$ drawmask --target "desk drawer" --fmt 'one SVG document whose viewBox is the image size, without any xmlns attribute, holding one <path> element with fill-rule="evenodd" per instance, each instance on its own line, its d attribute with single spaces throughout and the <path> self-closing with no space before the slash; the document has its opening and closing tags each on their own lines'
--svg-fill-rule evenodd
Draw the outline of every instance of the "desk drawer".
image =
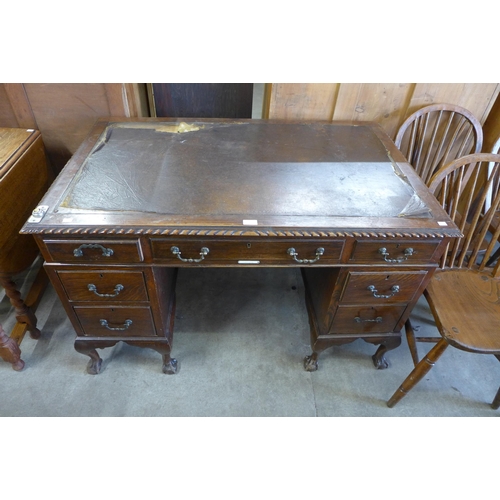
<svg viewBox="0 0 500 500">
<path fill-rule="evenodd" d="M 381 333 L 394 332 L 402 315 L 406 308 L 406 305 L 398 306 L 347 306 L 341 305 L 338 309 L 329 333 L 334 334 L 348 334 Z"/>
<path fill-rule="evenodd" d="M 423 269 L 422 271 L 406 271 L 398 272 L 390 271 L 374 273 L 372 272 L 349 272 L 340 300 L 344 304 L 372 304 L 395 303 L 407 303 L 411 301 L 428 273 Z"/>
<path fill-rule="evenodd" d="M 248 239 L 244 240 L 198 239 L 194 240 L 186 239 L 155 239 L 151 241 L 153 257 L 155 261 L 163 262 L 178 266 L 200 264 L 204 266 L 217 265 L 271 264 L 276 265 L 309 265 L 334 264 L 340 261 L 344 244 L 344 240 L 332 241 L 317 240 L 309 241 L 285 240 L 273 240 L 257 241 Z M 192 263 L 181 259 L 193 259 Z M 300 260 L 306 260 L 315 262 L 300 262 Z M 172 251 L 173 247 L 175 252 L 181 252 L 176 254 Z M 202 251 L 203 247 L 209 251 Z"/>
<path fill-rule="evenodd" d="M 45 240 L 44 243 L 51 260 L 55 262 L 68 263 L 83 263 L 96 262 L 105 264 L 134 263 L 142 262 L 144 260 L 139 240 L 76 240 Z"/>
<path fill-rule="evenodd" d="M 357 240 L 354 245 L 353 251 L 349 263 L 363 263 L 393 265 L 402 265 L 425 264 L 436 262 L 438 257 L 436 257 L 440 241 L 429 241 L 427 242 L 411 240 Z"/>
<path fill-rule="evenodd" d="M 75 306 L 74 310 L 82 327 L 85 336 L 106 337 L 145 337 L 156 336 L 153 318 L 151 311 L 149 307 L 122 307 L 118 306 L 108 307 L 83 307 Z"/>
<path fill-rule="evenodd" d="M 148 301 L 148 296 L 144 276 L 141 271 L 107 271 L 103 270 L 95 271 L 72 271 L 58 271 L 57 273 L 62 283 L 68 297 L 70 301 L 100 301 L 104 302 L 115 301 Z"/>
</svg>

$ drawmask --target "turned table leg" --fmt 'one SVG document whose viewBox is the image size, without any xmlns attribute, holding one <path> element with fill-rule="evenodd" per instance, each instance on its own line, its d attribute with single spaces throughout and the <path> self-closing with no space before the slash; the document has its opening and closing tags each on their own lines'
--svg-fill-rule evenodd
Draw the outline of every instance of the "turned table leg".
<svg viewBox="0 0 500 500">
<path fill-rule="evenodd" d="M 7 335 L 0 324 L 0 357 L 5 361 L 11 363 L 14 370 L 19 371 L 23 369 L 25 364 L 20 358 L 21 354 L 21 351 L 17 343 Z"/>
<path fill-rule="evenodd" d="M 20 323 L 25 323 L 32 339 L 37 339 L 40 337 L 41 333 L 37 326 L 37 319 L 33 311 L 26 304 L 22 298 L 20 293 L 11 277 L 6 277 L 5 275 L 0 277 L 0 284 L 4 289 L 6 294 L 15 310 L 17 322 Z"/>
</svg>

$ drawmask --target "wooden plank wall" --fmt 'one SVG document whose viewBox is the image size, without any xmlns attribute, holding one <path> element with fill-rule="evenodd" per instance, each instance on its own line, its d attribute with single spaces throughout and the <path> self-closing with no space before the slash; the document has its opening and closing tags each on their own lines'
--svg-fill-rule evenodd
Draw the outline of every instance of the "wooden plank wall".
<svg viewBox="0 0 500 500">
<path fill-rule="evenodd" d="M 380 123 L 393 139 L 399 126 L 407 116 L 420 107 L 433 103 L 446 102 L 462 106 L 473 112 L 484 126 L 484 150 L 488 151 L 500 134 L 500 83 L 470 84 L 459 83 L 449 84 L 412 83 L 270 83 L 265 86 L 264 107 L 264 118 L 283 119 L 340 120 L 372 120 Z M 63 83 L 37 84 L 10 83 L 0 85 L 0 127 L 13 127 L 36 128 L 40 130 L 47 150 L 49 161 L 57 174 L 85 138 L 95 120 L 102 116 L 119 116 L 132 117 L 149 116 L 146 85 L 138 83 L 88 84 L 67 84 Z"/>
<path fill-rule="evenodd" d="M 86 137 L 95 121 L 101 116 L 112 116 L 129 117 L 148 116 L 149 111 L 145 84 L 129 83 L 131 84 L 115 83 L 110 84 L 96 83 L 73 84 L 61 83 L 38 84 L 34 83 L 10 83 L 0 85 L 0 127 L 25 128 L 35 128 L 41 131 L 49 162 L 57 174 Z"/>
<path fill-rule="evenodd" d="M 495 135 L 494 125 L 500 122 L 500 104 L 495 106 L 500 90 L 500 83 L 448 83 L 444 84 L 426 83 L 266 83 L 266 105 L 263 117 L 271 119 L 350 120 L 361 121 L 374 121 L 380 123 L 393 140 L 398 129 L 406 117 L 421 107 L 435 103 L 448 103 L 461 106 L 472 112 L 485 127 L 485 143 L 489 143 L 487 134 Z M 493 108 L 495 115 L 488 117 Z"/>
</svg>

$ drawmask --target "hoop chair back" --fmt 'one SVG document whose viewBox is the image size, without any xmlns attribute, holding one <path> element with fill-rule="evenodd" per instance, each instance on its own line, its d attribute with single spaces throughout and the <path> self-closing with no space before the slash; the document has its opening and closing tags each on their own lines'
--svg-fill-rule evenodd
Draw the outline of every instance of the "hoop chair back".
<svg viewBox="0 0 500 500">
<path fill-rule="evenodd" d="M 481 125 L 472 113 L 463 107 L 447 104 L 435 104 L 419 109 L 408 117 L 400 127 L 396 136 L 395 144 L 427 185 L 431 178 L 441 167 L 462 156 L 474 153 L 480 153 L 483 141 L 483 133 Z"/>
<path fill-rule="evenodd" d="M 460 239 L 455 239 L 441 259 L 441 269 L 450 269 L 463 267 L 484 271 L 489 265 L 490 258 L 498 246 L 497 242 L 500 235 L 500 224 L 491 233 L 492 223 L 496 213 L 500 208 L 500 192 L 498 179 L 500 178 L 500 155 L 485 153 L 479 153 L 465 156 L 455 160 L 435 174 L 429 182 L 429 187 L 443 207 L 458 226 L 464 236 Z M 498 263 L 492 271 L 494 276 L 499 275 Z"/>
</svg>

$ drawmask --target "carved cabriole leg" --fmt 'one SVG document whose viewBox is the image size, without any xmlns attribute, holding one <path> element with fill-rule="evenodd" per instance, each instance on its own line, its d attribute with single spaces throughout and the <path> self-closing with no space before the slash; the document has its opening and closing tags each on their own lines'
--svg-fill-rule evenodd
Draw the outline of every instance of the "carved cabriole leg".
<svg viewBox="0 0 500 500">
<path fill-rule="evenodd" d="M 311 372 L 317 371 L 318 367 L 318 358 L 319 354 L 328 348 L 332 347 L 335 344 L 332 344 L 331 340 L 317 339 L 317 337 L 314 341 L 315 333 L 311 329 L 311 345 L 312 353 L 304 358 L 303 365 L 305 370 Z"/>
<path fill-rule="evenodd" d="M 94 375 L 99 374 L 100 370 L 101 370 L 102 360 L 97 352 L 95 348 L 86 341 L 77 339 L 74 345 L 76 351 L 80 353 L 88 356 L 91 358 L 88 363 L 87 368 L 87 373 Z"/>
<path fill-rule="evenodd" d="M 377 369 L 384 369 L 388 368 L 389 364 L 385 358 L 385 354 L 389 351 L 394 349 L 400 346 L 401 342 L 401 336 L 395 336 L 387 339 L 380 345 L 376 352 L 372 357 L 373 363 Z"/>
<path fill-rule="evenodd" d="M 150 348 L 162 355 L 162 371 L 166 374 L 176 374 L 180 369 L 180 363 L 175 358 L 171 358 L 170 355 L 172 347 L 171 339 L 165 338 L 161 340 L 152 340 L 150 341 L 146 340 L 142 341 L 122 339 L 126 344 L 142 348 Z"/>
<path fill-rule="evenodd" d="M 310 372 L 317 371 L 318 367 L 318 364 L 317 359 L 319 354 L 318 352 L 314 352 L 310 355 L 305 357 L 303 362 L 304 368 L 305 370 Z"/>
<path fill-rule="evenodd" d="M 313 372 L 318 370 L 318 357 L 321 352 L 330 346 L 329 342 L 325 342 L 318 339 L 320 335 L 320 329 L 311 298 L 308 286 L 306 285 L 306 291 L 305 296 L 306 302 L 306 306 L 308 313 L 308 317 L 310 329 L 310 343 L 312 351 L 311 355 L 305 357 L 303 361 L 304 369 L 309 372 Z M 306 276 L 303 269 L 301 270 L 305 285 L 307 283 Z"/>
<path fill-rule="evenodd" d="M 171 344 L 167 343 L 158 344 L 150 345 L 150 349 L 151 348 L 155 350 L 162 355 L 162 370 L 164 374 L 170 374 L 168 375 L 176 374 L 180 369 L 180 364 L 175 358 L 171 358 L 170 354 L 171 352 Z"/>
<path fill-rule="evenodd" d="M 168 374 L 176 374 L 180 369 L 180 364 L 177 359 L 170 357 L 172 346 L 171 342 L 172 340 L 172 334 L 174 326 L 175 313 L 176 307 L 176 296 L 174 291 L 172 300 L 170 304 L 169 311 L 169 339 L 168 343 L 164 345 L 160 345 L 160 348 L 156 348 L 157 352 L 161 353 L 163 362 L 162 369 L 163 373 Z"/>
<path fill-rule="evenodd" d="M 12 364 L 12 368 L 17 371 L 21 371 L 24 367 L 24 362 L 20 358 L 21 352 L 19 347 L 17 343 L 7 335 L 0 324 L 0 356 L 3 360 Z"/>
<path fill-rule="evenodd" d="M 173 358 L 170 357 L 170 354 L 162 354 L 162 359 L 163 363 L 162 368 L 163 373 L 168 374 L 177 374 L 180 368 L 180 363 L 178 363 L 177 359 Z"/>
<path fill-rule="evenodd" d="M 391 408 L 393 407 L 428 373 L 435 363 L 444 352 L 448 346 L 447 340 L 441 339 L 417 365 L 386 404 Z"/>
<path fill-rule="evenodd" d="M 16 314 L 16 318 L 19 323 L 25 323 L 32 339 L 38 339 L 41 334 L 40 330 L 36 327 L 37 319 L 32 310 L 27 306 L 22 298 L 20 293 L 17 289 L 16 284 L 12 281 L 11 277 L 0 276 L 0 284 L 5 290 L 6 295 L 8 296 L 12 305 L 15 309 Z"/>
</svg>

